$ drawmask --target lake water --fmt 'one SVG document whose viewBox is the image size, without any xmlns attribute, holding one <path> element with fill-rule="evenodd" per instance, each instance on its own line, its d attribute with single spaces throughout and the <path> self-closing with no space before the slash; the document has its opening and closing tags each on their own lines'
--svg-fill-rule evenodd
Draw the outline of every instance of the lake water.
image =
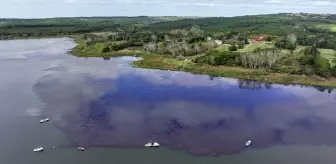
<svg viewBox="0 0 336 164">
<path fill-rule="evenodd" d="M 59 164 L 187 164 L 235 163 L 240 164 L 290 164 L 297 163 L 314 164 L 319 163 L 334 164 L 336 160 L 336 93 L 331 89 L 296 86 L 287 86 L 224 78 L 216 78 L 180 72 L 138 69 L 130 67 L 128 63 L 139 59 L 128 57 L 106 59 L 98 58 L 79 58 L 68 55 L 66 51 L 75 45 L 72 40 L 65 38 L 57 39 L 41 39 L 6 41 L 0 41 L 0 164 L 42 163 Z M 157 149 L 144 148 L 144 144 L 150 141 L 157 141 L 163 146 Z M 43 153 L 33 153 L 32 149 L 41 145 L 46 149 Z M 40 125 L 39 119 L 50 117 L 52 121 Z M 84 152 L 76 151 L 79 145 L 87 148 Z M 246 140 L 252 140 L 251 147 L 245 148 Z"/>
</svg>

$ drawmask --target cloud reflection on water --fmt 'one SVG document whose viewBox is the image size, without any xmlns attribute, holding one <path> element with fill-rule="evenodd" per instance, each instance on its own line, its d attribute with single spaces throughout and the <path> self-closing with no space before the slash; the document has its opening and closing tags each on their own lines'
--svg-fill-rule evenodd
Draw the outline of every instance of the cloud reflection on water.
<svg viewBox="0 0 336 164">
<path fill-rule="evenodd" d="M 335 91 L 329 94 L 315 89 L 276 85 L 272 88 L 257 90 L 239 89 L 237 80 L 221 78 L 210 80 L 207 76 L 203 76 L 167 71 L 135 69 L 128 66 L 124 59 L 120 58 L 108 61 L 100 59 L 78 59 L 64 62 L 57 67 L 63 69 L 54 69 L 50 75 L 42 77 L 34 86 L 34 90 L 45 104 L 43 109 L 46 115 L 53 116 L 55 125 L 65 132 L 76 143 L 85 146 L 142 146 L 149 141 L 157 141 L 172 148 L 182 148 L 191 153 L 216 155 L 239 152 L 245 149 L 244 142 L 248 139 L 253 139 L 252 147 L 264 147 L 279 144 L 336 144 L 332 139 L 336 136 L 333 128 L 336 124 L 336 113 L 332 108 L 335 104 Z M 243 83 L 247 86 L 252 83 Z"/>
</svg>

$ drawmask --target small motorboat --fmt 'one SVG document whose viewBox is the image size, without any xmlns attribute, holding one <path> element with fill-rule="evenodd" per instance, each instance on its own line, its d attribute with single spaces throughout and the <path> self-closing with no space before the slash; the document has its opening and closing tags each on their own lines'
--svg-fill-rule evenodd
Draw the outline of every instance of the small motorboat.
<svg viewBox="0 0 336 164">
<path fill-rule="evenodd" d="M 42 147 L 37 148 L 33 149 L 34 152 L 40 152 L 44 150 L 44 148 Z"/>
<path fill-rule="evenodd" d="M 245 143 L 246 147 L 249 147 L 250 146 L 252 141 L 250 140 L 249 140 Z"/>
<path fill-rule="evenodd" d="M 151 145 L 154 147 L 159 147 L 161 145 L 159 143 L 155 142 Z"/>
<path fill-rule="evenodd" d="M 48 122 L 50 119 L 51 118 L 47 118 L 40 120 L 40 123 Z"/>
<path fill-rule="evenodd" d="M 77 149 L 80 151 L 84 151 L 84 147 L 78 147 Z"/>
<path fill-rule="evenodd" d="M 152 147 L 153 146 L 152 143 L 149 143 L 145 144 L 145 147 Z"/>
</svg>

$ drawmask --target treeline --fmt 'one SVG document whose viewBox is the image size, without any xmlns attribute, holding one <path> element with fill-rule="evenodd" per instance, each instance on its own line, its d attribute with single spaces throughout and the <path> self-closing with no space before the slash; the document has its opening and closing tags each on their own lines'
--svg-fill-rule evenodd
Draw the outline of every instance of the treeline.
<svg viewBox="0 0 336 164">
<path fill-rule="evenodd" d="M 263 27 L 273 26 L 286 25 L 294 25 L 293 20 L 286 20 L 279 17 L 267 16 L 241 16 L 237 17 L 229 17 L 231 18 L 223 17 L 204 18 L 196 19 L 186 19 L 174 21 L 155 23 L 157 24 L 151 24 L 148 28 L 154 31 L 165 31 L 171 29 L 185 28 L 189 28 L 192 26 L 198 25 L 208 33 L 211 33 L 221 31 L 226 31 L 231 29 L 235 29 L 239 32 L 248 31 L 254 31 Z"/>
<path fill-rule="evenodd" d="M 206 53 L 206 55 L 196 58 L 194 62 L 202 64 L 208 64 L 216 66 L 218 65 L 235 66 L 239 66 L 247 68 L 258 69 L 264 69 L 273 71 L 281 73 L 285 73 L 303 75 L 313 75 L 315 74 L 323 77 L 327 77 L 336 76 L 336 66 L 331 67 L 328 60 L 320 56 L 320 55 L 315 45 L 304 49 L 304 53 L 301 55 L 294 55 L 282 54 L 279 49 L 260 49 L 253 52 L 234 52 L 226 51 L 222 52 L 218 51 L 211 51 Z"/>
<path fill-rule="evenodd" d="M 59 18 L 37 19 L 4 19 L 0 20 L 0 39 L 9 39 L 19 37 L 38 37 L 49 36 L 66 35 L 81 34 L 93 32 L 111 31 L 115 31 L 121 29 L 126 29 L 126 30 L 134 28 L 147 26 L 148 24 L 153 23 L 164 21 L 158 18 L 152 17 L 92 17 L 88 18 L 84 17 L 80 17 L 76 18 Z"/>
<path fill-rule="evenodd" d="M 315 27 L 313 26 L 303 26 L 301 27 L 305 30 L 297 33 L 297 43 L 300 45 L 307 46 L 311 46 L 315 44 L 316 44 L 317 48 L 321 48 L 332 49 L 336 50 L 336 38 L 334 37 L 336 34 L 336 33 L 329 30 L 324 29 Z"/>
<path fill-rule="evenodd" d="M 171 56 L 172 57 L 178 57 L 182 58 L 186 56 L 190 56 L 198 54 L 214 48 L 216 47 L 216 43 L 212 40 L 208 41 L 205 41 L 205 35 L 203 30 L 201 30 L 199 26 L 194 26 L 188 29 L 177 29 L 171 30 L 167 32 L 153 32 L 148 30 L 144 31 L 141 31 L 135 28 L 126 30 L 127 29 L 119 30 L 113 32 L 94 34 L 85 34 L 80 36 L 79 39 L 84 40 L 83 44 L 77 47 L 82 50 L 87 50 L 94 49 L 99 51 L 103 53 L 111 51 L 116 51 L 128 48 L 129 49 L 137 49 L 153 53 Z"/>
<path fill-rule="evenodd" d="M 239 66 L 255 69 L 262 68 L 269 69 L 273 68 L 274 64 L 282 58 L 281 54 L 275 49 L 263 49 L 258 51 L 250 52 L 238 52 L 222 51 L 224 52 L 216 51 L 211 51 L 209 52 L 204 56 L 199 57 L 195 59 L 196 64 L 197 63 L 204 63 L 212 65 L 218 65 Z"/>
</svg>

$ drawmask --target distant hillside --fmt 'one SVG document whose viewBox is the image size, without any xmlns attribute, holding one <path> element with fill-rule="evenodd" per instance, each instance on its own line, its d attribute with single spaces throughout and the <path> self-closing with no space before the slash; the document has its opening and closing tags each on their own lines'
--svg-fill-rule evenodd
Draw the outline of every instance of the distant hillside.
<svg viewBox="0 0 336 164">
<path fill-rule="evenodd" d="M 330 15 L 325 18 L 331 20 L 336 20 L 336 14 L 332 14 L 334 15 Z"/>
</svg>

